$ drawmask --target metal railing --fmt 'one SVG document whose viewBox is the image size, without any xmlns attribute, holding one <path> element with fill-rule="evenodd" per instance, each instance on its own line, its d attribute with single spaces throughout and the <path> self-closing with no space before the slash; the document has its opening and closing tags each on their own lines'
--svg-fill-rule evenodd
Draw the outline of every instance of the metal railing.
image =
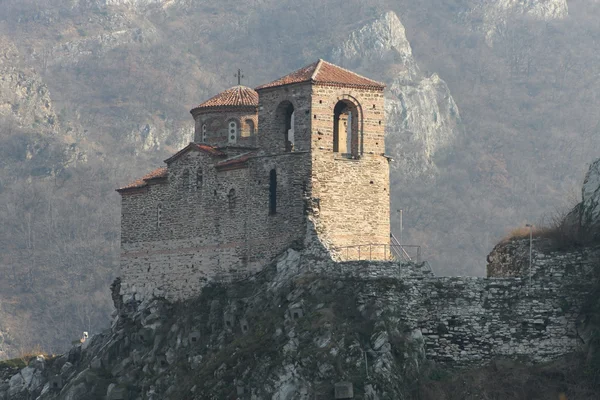
<svg viewBox="0 0 600 400">
<path fill-rule="evenodd" d="M 403 245 L 391 243 L 389 244 L 368 244 L 345 246 L 331 249 L 341 261 L 372 260 L 407 261 L 412 262 L 421 263 L 421 246 L 413 245 Z"/>
</svg>

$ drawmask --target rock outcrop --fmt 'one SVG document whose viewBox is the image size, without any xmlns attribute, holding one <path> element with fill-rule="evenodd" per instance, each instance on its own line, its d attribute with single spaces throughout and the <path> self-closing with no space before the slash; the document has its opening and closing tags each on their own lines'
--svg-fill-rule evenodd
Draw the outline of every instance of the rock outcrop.
<svg viewBox="0 0 600 400">
<path fill-rule="evenodd" d="M 580 211 L 580 225 L 586 230 L 594 232 L 598 232 L 597 236 L 600 236 L 600 158 L 590 165 L 590 167 L 585 177 L 582 189 L 582 201 L 579 207 Z"/>
<path fill-rule="evenodd" d="M 487 0 L 480 2 L 470 11 L 469 16 L 472 21 L 477 21 L 474 25 L 476 29 L 482 30 L 485 35 L 486 41 L 491 47 L 497 35 L 501 35 L 508 22 L 516 16 L 526 16 L 535 19 L 545 21 L 562 19 L 568 16 L 568 9 L 567 0 Z"/>
<path fill-rule="evenodd" d="M 24 67 L 24 62 L 18 50 L 7 38 L 0 36 L 0 117 L 16 121 L 17 125 L 23 127 L 33 127 L 54 133 L 58 128 L 58 118 L 53 108 L 48 88 L 39 75 L 30 68 Z"/>
<path fill-rule="evenodd" d="M 422 73 L 415 59 L 402 22 L 394 12 L 387 12 L 380 17 L 350 34 L 346 40 L 332 51 L 332 59 L 337 63 L 360 71 L 364 70 L 389 82 L 386 101 L 387 123 L 387 143 L 388 153 L 396 160 L 392 165 L 393 170 L 402 171 L 402 179 L 418 179 L 422 181 L 424 177 L 435 175 L 436 169 L 434 158 L 436 152 L 449 146 L 456 138 L 460 129 L 460 113 L 447 85 L 436 73 L 427 76 Z"/>
<path fill-rule="evenodd" d="M 400 71 L 394 69 L 394 73 L 401 74 L 408 79 L 418 76 L 419 70 L 417 64 L 413 57 L 411 46 L 406 36 L 405 28 L 398 17 L 394 12 L 389 11 L 366 25 L 351 33 L 341 45 L 333 50 L 331 55 L 333 63 L 346 65 L 353 69 L 361 68 L 363 62 L 368 64 L 371 71 L 374 63 L 378 64 L 382 62 L 393 63 L 396 67 L 400 67 Z"/>
</svg>

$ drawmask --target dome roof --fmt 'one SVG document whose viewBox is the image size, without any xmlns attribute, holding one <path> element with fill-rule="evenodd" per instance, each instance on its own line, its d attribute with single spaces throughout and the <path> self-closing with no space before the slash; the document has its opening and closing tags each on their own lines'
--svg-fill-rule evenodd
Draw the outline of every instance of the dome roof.
<svg viewBox="0 0 600 400">
<path fill-rule="evenodd" d="M 206 101 L 192 109 L 191 112 L 199 109 L 219 107 L 257 107 L 259 98 L 256 91 L 248 87 L 239 85 L 241 86 L 235 86 L 224 91 Z"/>
</svg>

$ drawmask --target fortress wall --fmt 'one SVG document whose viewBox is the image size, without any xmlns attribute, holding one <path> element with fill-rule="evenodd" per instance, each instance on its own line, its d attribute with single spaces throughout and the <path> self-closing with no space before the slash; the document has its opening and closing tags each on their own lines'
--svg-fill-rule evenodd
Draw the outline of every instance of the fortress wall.
<svg viewBox="0 0 600 400">
<path fill-rule="evenodd" d="M 300 178 L 308 176 L 309 154 L 291 153 L 273 157 L 259 157 L 249 160 L 247 168 L 218 171 L 214 168 L 214 158 L 204 153 L 190 151 L 170 165 L 168 183 L 152 186 L 143 193 L 123 196 L 121 271 L 123 294 L 141 299 L 150 296 L 163 296 L 169 299 L 183 299 L 198 294 L 204 284 L 211 279 L 227 280 L 240 278 L 255 272 L 295 242 L 301 241 L 305 232 L 304 199 L 305 182 Z M 277 170 L 277 214 L 269 215 L 269 176 L 272 169 Z M 195 187 L 195 175 L 199 167 L 203 170 L 201 187 Z M 157 207 L 160 202 L 162 206 L 161 224 L 157 225 Z M 188 171 L 194 183 L 185 182 L 183 171 Z"/>
<path fill-rule="evenodd" d="M 315 272 L 327 274 L 330 279 L 362 279 L 369 288 L 365 303 L 375 298 L 383 315 L 403 321 L 408 331 L 416 332 L 423 338 L 426 358 L 455 366 L 481 365 L 492 359 L 506 358 L 529 362 L 545 362 L 580 349 L 583 343 L 578 333 L 579 313 L 598 277 L 594 271 L 599 253 L 594 251 L 564 252 L 549 256 L 539 251 L 530 286 L 528 277 L 489 278 L 467 277 L 435 277 L 422 265 L 361 261 L 324 264 L 316 264 Z"/>
</svg>

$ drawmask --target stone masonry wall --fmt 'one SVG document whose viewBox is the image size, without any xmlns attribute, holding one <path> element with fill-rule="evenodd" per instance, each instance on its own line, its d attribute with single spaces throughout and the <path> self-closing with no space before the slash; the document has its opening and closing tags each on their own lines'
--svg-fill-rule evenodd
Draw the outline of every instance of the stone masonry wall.
<svg viewBox="0 0 600 400">
<path fill-rule="evenodd" d="M 285 122 L 285 114 L 282 107 L 290 102 L 294 109 L 294 151 L 310 151 L 311 113 L 311 86 L 308 82 L 294 85 L 258 90 L 259 96 L 259 127 L 258 146 L 268 154 L 285 152 L 286 127 Z"/>
<path fill-rule="evenodd" d="M 319 212 L 319 222 L 335 248 L 369 244 L 389 244 L 390 230 L 389 163 L 384 154 L 384 129 L 385 129 L 383 92 L 363 89 L 322 86 L 314 86 L 312 96 L 312 144 L 312 196 L 318 204 Z M 352 117 L 359 120 L 358 129 L 360 151 L 357 157 L 352 157 L 348 154 L 333 152 L 333 138 L 334 108 L 339 101 L 347 101 L 355 105 L 359 115 Z M 386 255 L 384 246 L 378 246 L 375 254 L 371 254 L 371 259 L 384 259 Z M 355 246 L 348 254 L 353 258 L 358 258 L 358 250 Z M 363 255 L 367 248 L 362 248 Z"/>
<path fill-rule="evenodd" d="M 365 302 L 377 299 L 377 309 L 392 313 L 394 318 L 401 319 L 409 331 L 417 332 L 423 338 L 427 358 L 454 366 L 481 365 L 494 358 L 508 358 L 528 362 L 544 362 L 581 349 L 583 342 L 578 333 L 579 311 L 589 295 L 597 278 L 596 268 L 600 248 L 580 251 L 545 254 L 539 252 L 530 284 L 529 277 L 490 278 L 466 277 L 435 277 L 425 265 L 403 264 L 388 262 L 356 261 L 339 263 L 307 261 L 306 268 L 335 280 L 362 279 L 369 288 Z M 508 252 L 523 243 L 512 243 L 503 249 Z M 496 248 L 496 254 L 504 250 Z"/>
<path fill-rule="evenodd" d="M 206 143 L 215 146 L 226 146 L 232 143 L 228 140 L 229 133 L 228 121 L 236 121 L 238 129 L 235 144 L 241 146 L 255 146 L 258 123 L 258 115 L 255 108 L 251 107 L 245 108 L 241 106 L 236 108 L 226 108 L 209 111 L 198 111 L 194 114 L 195 126 L 194 142 L 199 143 Z M 205 126 L 206 132 L 203 131 Z"/>
<path fill-rule="evenodd" d="M 214 159 L 205 153 L 192 151 L 182 156 L 169 166 L 168 183 L 152 185 L 144 192 L 122 196 L 122 245 L 121 262 L 123 294 L 141 299 L 150 296 L 164 296 L 170 299 L 186 298 L 198 293 L 208 279 L 229 279 L 248 275 L 264 265 L 295 242 L 301 242 L 305 229 L 304 203 L 306 182 L 301 178 L 308 176 L 309 154 L 297 152 L 268 157 L 258 157 L 250 159 L 246 168 L 223 171 L 217 171 L 214 166 Z M 269 215 L 269 176 L 272 169 L 277 170 L 277 214 Z M 202 168 L 202 186 L 198 187 L 183 178 L 183 170 L 195 178 L 198 168 Z M 161 204 L 160 227 L 157 220 L 157 206 Z"/>
</svg>

